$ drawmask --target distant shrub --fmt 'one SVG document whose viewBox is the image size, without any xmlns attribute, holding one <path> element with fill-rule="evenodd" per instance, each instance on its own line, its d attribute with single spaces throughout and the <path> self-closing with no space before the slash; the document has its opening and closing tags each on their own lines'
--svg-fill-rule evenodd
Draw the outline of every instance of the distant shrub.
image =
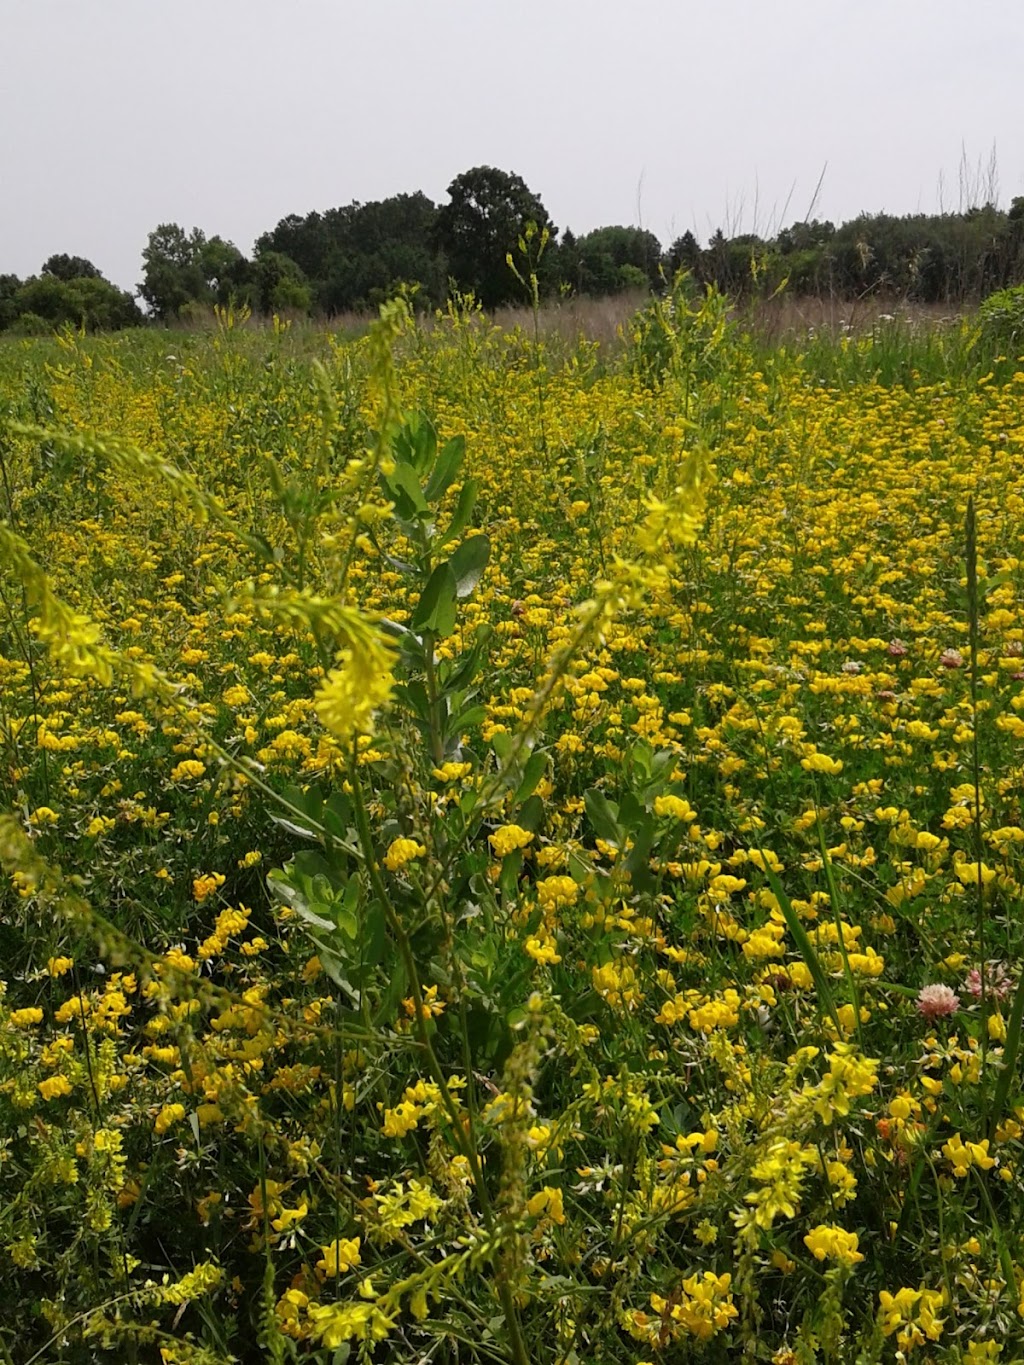
<svg viewBox="0 0 1024 1365">
<path fill-rule="evenodd" d="M 38 314 L 27 311 L 16 318 L 7 330 L 9 335 L 23 337 L 37 337 L 49 335 L 53 332 L 54 328 L 52 323 Z"/>
<path fill-rule="evenodd" d="M 1019 284 L 998 291 L 988 296 L 980 305 L 978 317 L 981 330 L 981 343 L 994 351 L 1013 352 L 1019 354 L 1024 348 L 1024 284 Z"/>
</svg>

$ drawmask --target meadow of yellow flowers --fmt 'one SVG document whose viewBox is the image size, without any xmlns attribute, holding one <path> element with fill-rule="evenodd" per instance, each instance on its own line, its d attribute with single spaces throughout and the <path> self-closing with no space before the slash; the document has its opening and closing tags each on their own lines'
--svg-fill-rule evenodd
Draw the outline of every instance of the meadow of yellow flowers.
<svg viewBox="0 0 1024 1365">
<path fill-rule="evenodd" d="M 417 326 L 398 302 L 359 340 L 221 325 L 216 332 L 14 342 L 0 348 L 0 785 L 0 977 L 0 1360 L 8 1362 L 491 1362 L 543 1365 L 1024 1360 L 1024 1113 L 1020 1069 L 1024 740 L 1024 371 L 975 363 L 872 371 L 870 337 L 821 356 L 755 346 L 715 299 L 679 291 L 638 318 L 619 355 L 496 330 L 466 306 Z"/>
</svg>

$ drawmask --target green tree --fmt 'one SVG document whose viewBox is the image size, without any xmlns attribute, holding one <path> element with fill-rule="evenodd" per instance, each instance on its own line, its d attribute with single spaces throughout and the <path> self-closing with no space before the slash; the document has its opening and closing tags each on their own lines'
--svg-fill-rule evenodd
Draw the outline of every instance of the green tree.
<svg viewBox="0 0 1024 1365">
<path fill-rule="evenodd" d="M 692 231 L 687 230 L 673 242 L 666 255 L 666 272 L 672 279 L 681 270 L 697 276 L 701 266 L 701 250 L 699 242 Z"/>
<path fill-rule="evenodd" d="M 91 331 L 119 329 L 140 324 L 142 316 L 132 297 L 103 278 L 86 276 L 63 280 L 52 274 L 41 274 L 24 282 L 13 295 L 12 304 L 16 319 L 26 317 L 45 320 L 51 329 L 69 324 Z"/>
<path fill-rule="evenodd" d="M 484 306 L 493 307 L 520 296 L 521 288 L 507 264 L 507 255 L 514 251 L 527 223 L 532 221 L 553 240 L 558 233 L 544 205 L 519 175 L 480 165 L 456 177 L 448 187 L 449 202 L 439 210 L 437 226 L 437 240 L 447 258 L 451 273 L 460 288 L 472 292 Z"/>
<path fill-rule="evenodd" d="M 198 265 L 210 297 L 217 304 L 224 306 L 233 301 L 247 299 L 253 279 L 253 265 L 234 244 L 215 235 L 204 242 L 197 252 Z"/>
<path fill-rule="evenodd" d="M 282 253 L 271 251 L 264 251 L 257 255 L 253 265 L 253 305 L 256 311 L 266 316 L 289 312 L 309 312 L 312 300 L 312 295 L 302 271 L 292 259 Z"/>
<path fill-rule="evenodd" d="M 0 274 L 0 330 L 4 330 L 12 324 L 18 315 L 16 303 L 16 297 L 22 283 L 20 279 L 14 274 Z"/>
<path fill-rule="evenodd" d="M 318 310 L 330 316 L 344 310 L 368 307 L 389 294 L 399 282 L 418 285 L 425 301 L 437 304 L 444 300 L 448 268 L 436 242 L 437 206 L 426 196 L 418 191 L 364 204 L 356 203 L 303 217 L 293 215 L 281 220 L 273 230 L 256 240 L 257 257 L 271 251 L 288 257 L 300 267 L 312 291 L 314 303 Z"/>
<path fill-rule="evenodd" d="M 159 320 L 166 321 L 177 316 L 185 305 L 192 302 L 213 303 L 214 299 L 204 274 L 201 255 L 206 242 L 205 234 L 195 226 L 189 234 L 177 224 L 162 224 L 149 234 L 148 243 L 143 252 L 144 275 L 138 292 Z"/>
<path fill-rule="evenodd" d="M 50 256 L 41 268 L 41 274 L 53 276 L 65 282 L 81 278 L 101 278 L 101 272 L 91 261 L 82 257 L 59 253 Z"/>
<path fill-rule="evenodd" d="M 608 226 L 595 229 L 579 238 L 576 245 L 579 262 L 578 273 L 581 292 L 600 295 L 615 293 L 627 288 L 642 287 L 646 284 L 653 288 L 659 284 L 662 253 L 661 243 L 653 233 L 636 227 Z"/>
</svg>

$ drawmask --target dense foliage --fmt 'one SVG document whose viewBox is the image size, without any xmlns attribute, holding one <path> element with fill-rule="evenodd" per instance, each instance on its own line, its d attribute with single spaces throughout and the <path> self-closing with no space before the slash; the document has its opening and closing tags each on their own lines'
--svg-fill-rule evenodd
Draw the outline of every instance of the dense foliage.
<svg viewBox="0 0 1024 1365">
<path fill-rule="evenodd" d="M 400 293 L 412 296 L 421 310 L 444 305 L 450 294 L 471 295 L 488 309 L 525 299 L 521 284 L 507 264 L 531 222 L 547 243 L 536 273 L 541 297 L 606 296 L 633 290 L 659 292 L 681 271 L 736 298 L 766 297 L 784 288 L 794 295 L 850 300 L 870 295 L 958 307 L 1024 281 L 1024 198 L 1015 198 L 1006 212 L 989 202 L 956 212 L 902 216 L 866 213 L 837 227 L 829 221 L 801 221 L 768 235 L 715 231 L 705 247 L 687 230 L 665 249 L 651 231 L 633 226 L 601 226 L 581 235 L 557 231 L 541 198 L 517 174 L 482 165 L 456 175 L 441 206 L 419 191 L 285 218 L 256 239 L 251 257 L 219 236 L 169 223 L 158 225 L 147 239 L 138 294 L 157 322 L 207 320 L 215 307 L 247 308 L 260 317 L 312 315 L 330 319 L 348 311 L 365 312 Z M 95 266 L 80 257 L 57 255 L 30 281 L 0 274 L 0 328 L 38 335 L 69 322 L 91 331 L 136 326 L 142 317 L 132 299 L 103 280 Z"/>
<path fill-rule="evenodd" d="M 356 343 L 277 330 L 97 340 L 73 334 L 0 346 L 1 861 L 0 1262 L 0 1360 L 79 1365 L 98 1360 L 451 1362 L 1010 1361 L 1024 1354 L 1024 1108 L 1020 1088 L 1024 549 L 1021 539 L 1024 369 L 986 357 L 966 332 L 940 342 L 847 340 L 832 354 L 758 353 L 727 324 L 724 300 L 677 294 L 637 318 L 629 353 L 611 369 L 586 345 L 564 355 L 456 309 L 422 332 L 396 304 Z"/>
<path fill-rule="evenodd" d="M 50 257 L 43 265 L 39 274 L 23 281 L 10 274 L 0 275 L 0 331 L 8 329 L 23 335 L 44 335 L 68 324 L 87 331 L 112 331 L 141 324 L 142 315 L 131 295 L 118 289 L 103 277 L 98 269 L 87 259 L 59 254 Z"/>
<path fill-rule="evenodd" d="M 183 294 L 207 306 L 227 293 L 262 312 L 274 311 L 275 302 L 328 315 L 376 304 L 402 285 L 416 284 L 423 304 L 442 304 L 451 285 L 490 307 L 523 298 L 505 260 L 529 221 L 548 231 L 549 245 L 539 279 L 541 294 L 608 295 L 631 289 L 659 289 L 680 270 L 735 297 L 765 296 L 784 286 L 793 294 L 853 299 L 874 293 L 918 302 L 962 305 L 1024 279 L 1024 197 L 1004 212 L 990 204 L 963 212 L 899 217 L 864 214 L 838 227 L 827 221 L 798 222 L 772 236 L 716 231 L 704 248 L 689 230 L 664 250 L 656 235 L 638 227 L 607 226 L 578 236 L 568 230 L 560 237 L 541 201 L 518 176 L 482 166 L 457 177 L 449 188 L 450 202 L 438 208 L 422 194 L 400 195 L 381 202 L 287 218 L 257 240 L 253 260 L 219 285 L 194 273 L 191 287 L 173 269 L 166 285 L 156 279 L 165 266 L 164 227 L 151 237 L 144 294 L 159 316 L 168 317 L 181 310 Z M 281 297 L 254 288 L 253 272 L 269 251 L 292 261 L 301 292 Z"/>
</svg>

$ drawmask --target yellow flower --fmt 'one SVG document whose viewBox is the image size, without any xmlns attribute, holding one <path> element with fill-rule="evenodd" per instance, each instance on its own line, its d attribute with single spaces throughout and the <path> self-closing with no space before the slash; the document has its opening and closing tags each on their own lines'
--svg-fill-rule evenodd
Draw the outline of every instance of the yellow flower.
<svg viewBox="0 0 1024 1365">
<path fill-rule="evenodd" d="M 250 700 L 250 693 L 244 685 L 236 684 L 224 691 L 222 698 L 225 704 L 233 709 L 243 706 Z"/>
<path fill-rule="evenodd" d="M 16 1028 L 27 1028 L 41 1023 L 43 1018 L 43 1012 L 41 1008 L 35 1007 L 26 1007 L 12 1011 L 9 1017 L 9 1023 Z"/>
<path fill-rule="evenodd" d="M 389 871 L 396 872 L 409 863 L 418 858 L 424 857 L 427 851 L 425 846 L 412 839 L 399 837 L 393 840 L 389 846 L 383 860 L 385 866 Z"/>
<path fill-rule="evenodd" d="M 995 880 L 996 874 L 995 870 L 989 867 L 983 861 L 980 865 L 974 861 L 956 861 L 954 865 L 954 872 L 960 882 L 966 886 L 977 886 L 979 881 L 979 870 L 981 885 L 986 886 Z"/>
<path fill-rule="evenodd" d="M 387 1108 L 384 1113 L 383 1134 L 388 1137 L 403 1137 L 409 1132 L 415 1129 L 423 1112 L 422 1108 L 412 1103 L 404 1101 L 393 1108 Z"/>
<path fill-rule="evenodd" d="M 72 1086 L 65 1075 L 57 1075 L 39 1082 L 37 1087 L 43 1099 L 48 1101 L 52 1099 L 69 1095 L 72 1091 Z"/>
<path fill-rule="evenodd" d="M 710 1270 L 683 1280 L 678 1301 L 673 1302 L 655 1294 L 650 1297 L 651 1306 L 664 1322 L 679 1324 L 682 1329 L 699 1340 L 706 1341 L 720 1331 L 725 1330 L 738 1315 L 738 1310 L 734 1306 L 729 1272 L 719 1276 Z"/>
<path fill-rule="evenodd" d="M 692 823 L 697 819 L 696 813 L 686 800 L 674 795 L 663 795 L 655 798 L 654 805 L 654 813 L 660 817 L 668 817 L 681 822 Z"/>
<path fill-rule="evenodd" d="M 173 1126 L 182 1120 L 185 1116 L 186 1111 L 184 1106 L 180 1103 L 164 1104 L 154 1121 L 154 1131 L 159 1135 L 163 1135 Z"/>
<path fill-rule="evenodd" d="M 965 1178 L 972 1166 L 982 1170 L 988 1170 L 996 1165 L 996 1160 L 989 1155 L 989 1139 L 984 1139 L 980 1142 L 964 1141 L 959 1133 L 952 1136 L 942 1147 L 942 1153 L 952 1165 L 954 1177 Z"/>
<path fill-rule="evenodd" d="M 574 905 L 578 898 L 580 888 L 571 877 L 564 875 L 556 875 L 538 880 L 536 887 L 538 904 L 547 911 Z"/>
<path fill-rule="evenodd" d="M 271 1220 L 271 1226 L 278 1232 L 286 1231 L 301 1222 L 306 1216 L 308 1212 L 308 1205 L 304 1199 L 297 1207 L 290 1209 L 283 1207 L 278 1215 Z"/>
<path fill-rule="evenodd" d="M 811 1230 L 804 1238 L 804 1243 L 817 1260 L 822 1261 L 828 1258 L 834 1259 L 843 1264 L 851 1266 L 865 1258 L 858 1250 L 858 1235 L 833 1225 L 822 1224 Z"/>
<path fill-rule="evenodd" d="M 322 724 L 337 739 L 348 741 L 359 735 L 372 733 L 374 713 L 387 702 L 394 684 L 393 671 L 394 656 L 382 637 L 367 629 L 366 634 L 352 647 L 342 648 L 337 657 L 337 666 L 327 675 L 316 694 L 315 707 Z"/>
<path fill-rule="evenodd" d="M 503 858 L 513 851 L 524 848 L 533 840 L 534 836 L 532 832 L 526 830 L 515 824 L 509 824 L 498 827 L 489 837 L 489 841 L 497 858 Z"/>
<path fill-rule="evenodd" d="M 843 760 L 836 760 L 822 753 L 814 752 L 801 760 L 801 765 L 807 772 L 819 773 L 830 776 L 837 775 L 843 770 Z"/>
<path fill-rule="evenodd" d="M 350 1270 L 361 1263 L 360 1245 L 361 1239 L 357 1237 L 353 1239 L 340 1239 L 328 1245 L 321 1246 L 322 1256 L 316 1267 L 323 1272 L 327 1278 L 333 1278 Z"/>
<path fill-rule="evenodd" d="M 563 1191 L 559 1188 L 546 1186 L 527 1201 L 527 1212 L 534 1217 L 545 1216 L 555 1223 L 561 1225 L 565 1223 L 565 1219 L 563 1203 Z"/>
<path fill-rule="evenodd" d="M 180 782 L 197 780 L 206 773 L 206 765 L 200 761 L 194 760 L 184 760 L 174 767 L 169 775 L 172 782 Z"/>
<path fill-rule="evenodd" d="M 562 958 L 558 953 L 554 941 L 548 938 L 543 939 L 531 936 L 527 938 L 524 947 L 527 954 L 536 961 L 543 964 L 553 964 L 561 962 Z"/>
<path fill-rule="evenodd" d="M 349 1303 L 339 1302 L 331 1304 L 310 1304 L 308 1310 L 309 1317 L 315 1328 L 315 1334 L 326 1348 L 333 1349 L 350 1340 L 377 1342 L 385 1340 L 393 1326 L 393 1321 L 372 1302 Z"/>
<path fill-rule="evenodd" d="M 197 902 L 201 902 L 224 885 L 226 879 L 224 875 L 218 873 L 202 874 L 193 880 L 193 896 Z"/>
</svg>

